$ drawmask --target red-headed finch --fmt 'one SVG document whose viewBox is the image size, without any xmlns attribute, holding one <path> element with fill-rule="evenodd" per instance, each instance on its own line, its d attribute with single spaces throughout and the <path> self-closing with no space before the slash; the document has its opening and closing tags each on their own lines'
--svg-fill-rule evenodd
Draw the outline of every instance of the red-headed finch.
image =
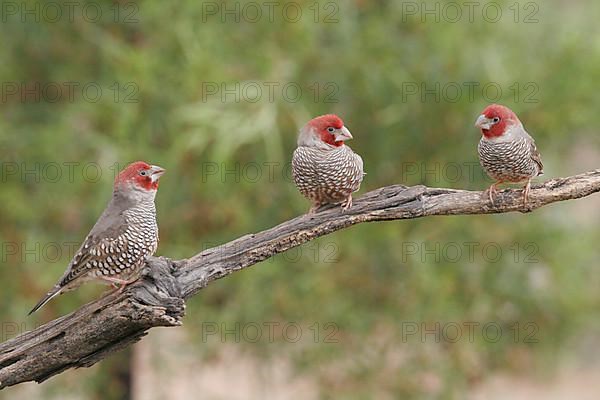
<svg viewBox="0 0 600 400">
<path fill-rule="evenodd" d="M 300 192 L 313 203 L 308 213 L 314 213 L 321 205 L 341 203 L 344 211 L 352 206 L 352 193 L 359 190 L 364 175 L 362 158 L 354 152 L 345 142 L 353 138 L 350 132 L 338 116 L 330 114 L 315 118 L 308 122 L 300 131 L 298 139 L 298 146 L 294 152 L 292 162 L 292 172 L 294 181 Z"/>
<path fill-rule="evenodd" d="M 35 312 L 56 295 L 77 288 L 84 282 L 94 279 L 110 282 L 113 286 L 120 285 L 120 291 L 126 285 L 134 281 L 147 256 L 153 255 L 158 246 L 158 230 L 154 200 L 157 192 L 159 179 L 165 171 L 160 167 L 139 161 L 131 164 L 121 171 L 115 180 L 112 198 L 70 263 L 62 277 L 56 284 L 38 303 L 29 314 Z"/>
<path fill-rule="evenodd" d="M 521 122 L 513 111 L 502 105 L 492 104 L 484 109 L 474 125 L 481 130 L 482 136 L 478 147 L 478 151 L 481 165 L 488 175 L 496 181 L 488 190 L 489 198 L 493 205 L 496 192 L 497 185 L 504 183 L 525 183 L 523 194 L 524 204 L 527 205 L 531 184 L 531 180 L 535 177 L 543 174 L 543 166 L 540 154 L 537 149 L 534 140 L 526 131 Z"/>
</svg>

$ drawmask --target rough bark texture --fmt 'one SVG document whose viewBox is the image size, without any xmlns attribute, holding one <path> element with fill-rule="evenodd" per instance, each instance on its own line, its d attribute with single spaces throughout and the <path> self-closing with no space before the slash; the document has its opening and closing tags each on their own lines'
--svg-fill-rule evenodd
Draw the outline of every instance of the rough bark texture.
<svg viewBox="0 0 600 400">
<path fill-rule="evenodd" d="M 524 209 L 520 190 L 504 190 L 498 194 L 495 206 L 491 205 L 483 193 L 460 190 L 430 188 L 422 186 L 408 187 L 397 185 L 384 187 L 368 193 L 357 200 L 349 211 L 343 213 L 339 206 L 329 206 L 313 215 L 304 215 L 262 232 L 248 235 L 218 247 L 204 251 L 188 259 L 175 261 L 162 257 L 149 259 L 140 280 L 121 293 L 112 293 L 84 306 L 76 311 L 16 337 L 0 345 L 0 389 L 23 382 L 34 381 L 41 382 L 70 368 L 91 366 L 109 355 L 139 340 L 152 326 L 181 326 L 185 308 L 185 301 L 213 281 L 316 238 L 362 222 L 418 218 L 439 215 L 464 215 L 516 212 L 528 212 L 551 203 L 585 197 L 600 191 L 600 169 L 567 178 L 552 179 L 531 190 L 529 208 Z"/>
</svg>

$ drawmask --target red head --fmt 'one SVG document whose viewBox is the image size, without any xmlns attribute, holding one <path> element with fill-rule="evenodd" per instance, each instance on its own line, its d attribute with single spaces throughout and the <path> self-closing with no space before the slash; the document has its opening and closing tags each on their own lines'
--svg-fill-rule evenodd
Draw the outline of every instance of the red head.
<svg viewBox="0 0 600 400">
<path fill-rule="evenodd" d="M 482 113 L 478 118 L 475 124 L 476 127 L 480 128 L 481 132 L 486 138 L 490 138 L 502 136 L 506 131 L 508 127 L 520 124 L 519 120 L 515 113 L 507 107 L 496 104 L 492 104 L 485 108 Z"/>
<path fill-rule="evenodd" d="M 119 173 L 115 181 L 115 187 L 121 188 L 130 186 L 147 191 L 156 191 L 158 187 L 158 182 L 160 177 L 166 171 L 162 168 L 157 166 L 147 164 L 146 162 L 140 161 L 132 163 Z"/>
<path fill-rule="evenodd" d="M 321 116 L 317 117 L 308 122 L 306 126 L 301 130 L 298 142 L 299 145 L 313 145 L 318 144 L 318 141 L 337 147 L 344 145 L 344 141 L 348 140 L 353 138 L 349 130 L 344 125 L 343 121 L 337 115 L 331 114 Z"/>
</svg>

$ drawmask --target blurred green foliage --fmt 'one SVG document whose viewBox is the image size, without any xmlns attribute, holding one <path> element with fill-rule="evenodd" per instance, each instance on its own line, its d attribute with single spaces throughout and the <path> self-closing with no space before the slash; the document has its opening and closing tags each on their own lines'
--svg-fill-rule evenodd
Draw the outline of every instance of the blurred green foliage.
<svg viewBox="0 0 600 400">
<path fill-rule="evenodd" d="M 481 189 L 490 183 L 477 166 L 475 117 L 491 99 L 512 107 L 536 139 L 545 161 L 547 176 L 563 176 L 598 167 L 600 142 L 595 123 L 600 100 L 595 87 L 600 78 L 600 33 L 596 19 L 600 6 L 593 1 L 498 2 L 504 14 L 498 23 L 482 17 L 482 2 L 470 22 L 466 10 L 457 22 L 444 2 L 363 1 L 321 2 L 316 20 L 313 1 L 296 1 L 304 16 L 294 23 L 277 7 L 271 22 L 264 7 L 262 17 L 222 15 L 223 2 L 93 2 L 104 11 L 99 22 L 85 21 L 78 6 L 72 23 L 65 15 L 55 23 L 2 13 L 0 57 L 0 76 L 3 84 L 0 123 L 0 224 L 3 340 L 13 335 L 12 325 L 29 328 L 70 311 L 103 292 L 93 285 L 50 302 L 39 314 L 27 319 L 26 312 L 62 273 L 70 258 L 67 244 L 82 240 L 107 202 L 115 171 L 131 160 L 143 159 L 167 168 L 157 197 L 161 242 L 158 254 L 181 258 L 248 233 L 260 231 L 305 212 L 309 206 L 289 180 L 289 164 L 298 128 L 315 114 L 339 113 L 356 138 L 349 145 L 364 157 L 367 174 L 362 192 L 393 183 Z M 333 322 L 338 343 L 311 342 L 298 348 L 285 341 L 246 343 L 242 346 L 263 358 L 289 351 L 300 371 L 318 374 L 321 398 L 462 398 L 471 385 L 498 371 L 526 372 L 535 367 L 553 368 L 565 355 L 559 350 L 583 333 L 598 332 L 599 283 L 597 198 L 551 206 L 529 215 L 453 217 L 361 225 L 321 239 L 213 284 L 189 302 L 184 328 L 197 335 L 205 321 L 229 324 L 296 321 L 305 327 Z M 408 325 L 493 322 L 504 330 L 497 344 L 477 334 L 474 341 L 420 340 L 420 333 L 403 340 Z M 80 383 L 91 398 L 120 398 L 119 389 L 104 391 L 111 379 L 102 374 Z M 537 344 L 511 339 L 514 324 L 535 323 Z M 61 99 L 49 102 L 50 82 L 63 87 Z M 491 85 L 502 89 L 502 97 L 485 96 L 480 88 Z M 481 250 L 491 244 L 503 252 L 498 261 Z M 218 345 L 199 344 L 198 357 L 219 349 Z M 73 100 L 66 98 L 65 82 L 76 82 Z M 246 7 L 248 1 L 227 1 L 228 7 Z M 419 13 L 437 6 L 439 16 Z M 477 243 L 471 260 L 466 243 Z M 66 163 L 75 163 L 71 180 Z M 424 93 L 422 83 L 439 94 Z M 58 165 L 61 175 L 56 179 L 52 167 Z M 476 82 L 472 98 L 466 88 Z M 97 86 L 103 93 L 93 102 Z M 459 168 L 458 179 L 448 168 Z M 25 2 L 28 7 L 47 3 Z"/>
</svg>

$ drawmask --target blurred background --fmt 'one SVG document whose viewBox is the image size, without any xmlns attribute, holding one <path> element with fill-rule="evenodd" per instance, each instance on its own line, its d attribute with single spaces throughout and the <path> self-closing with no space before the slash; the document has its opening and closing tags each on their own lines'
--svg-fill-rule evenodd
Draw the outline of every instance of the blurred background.
<svg viewBox="0 0 600 400">
<path fill-rule="evenodd" d="M 26 313 L 59 277 L 109 199 L 115 173 L 130 161 L 142 159 L 167 168 L 157 198 L 161 255 L 180 259 L 249 233 L 261 231 L 306 212 L 309 206 L 290 180 L 289 164 L 299 128 L 316 114 L 338 113 L 355 136 L 350 146 L 364 157 L 367 174 L 361 192 L 396 183 L 482 190 L 491 183 L 478 166 L 476 118 L 487 104 L 498 101 L 513 109 L 536 139 L 545 164 L 546 178 L 571 175 L 600 167 L 600 140 L 596 125 L 600 101 L 596 87 L 600 77 L 600 3 L 592 1 L 405 2 L 401 1 L 188 1 L 174 2 L 68 2 L 2 1 L 0 58 L 1 97 L 0 134 L 0 314 L 3 341 L 74 310 L 107 290 L 97 284 L 60 296 L 30 318 Z M 2 390 L 1 399 L 293 399 L 414 399 L 597 398 L 600 393 L 600 267 L 598 263 L 600 196 L 552 205 L 530 214 L 448 217 L 361 225 L 327 236 L 210 285 L 189 302 L 183 328 L 153 329 L 141 342 L 89 369 L 67 371 L 41 385 L 30 383 Z"/>
</svg>

